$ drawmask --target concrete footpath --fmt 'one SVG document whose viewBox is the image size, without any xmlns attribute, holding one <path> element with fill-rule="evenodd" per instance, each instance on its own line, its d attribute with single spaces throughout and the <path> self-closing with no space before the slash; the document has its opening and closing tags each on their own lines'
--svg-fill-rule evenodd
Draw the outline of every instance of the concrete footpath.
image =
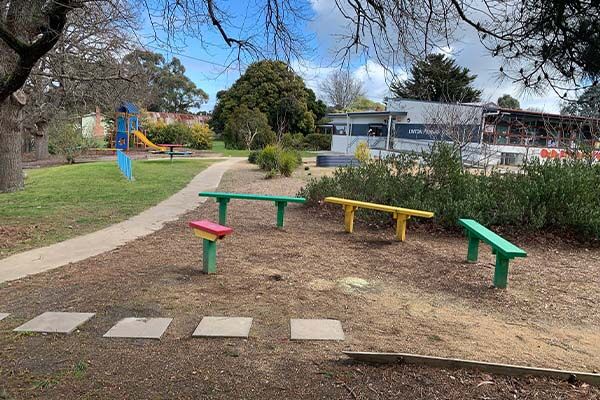
<svg viewBox="0 0 600 400">
<path fill-rule="evenodd" d="M 198 197 L 198 192 L 211 190 L 217 188 L 223 175 L 234 163 L 239 162 L 243 158 L 230 158 L 230 159 L 213 164 L 195 176 L 187 186 L 169 198 L 131 218 L 98 231 L 48 246 L 13 255 L 0 261 L 0 283 L 21 278 L 56 268 L 66 264 L 75 262 L 112 250 L 128 242 L 147 235 L 162 228 L 166 222 L 175 220 L 183 214 L 195 208 L 207 199 Z"/>
</svg>

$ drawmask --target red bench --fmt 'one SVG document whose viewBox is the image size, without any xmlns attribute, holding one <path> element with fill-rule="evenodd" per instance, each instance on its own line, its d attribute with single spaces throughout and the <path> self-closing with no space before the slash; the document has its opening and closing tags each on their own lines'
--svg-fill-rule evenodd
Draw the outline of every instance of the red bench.
<svg viewBox="0 0 600 400">
<path fill-rule="evenodd" d="M 195 236 L 203 238 L 203 272 L 208 274 L 211 273 L 216 273 L 216 241 L 223 238 L 229 234 L 233 233 L 233 229 L 229 227 L 223 226 L 208 220 L 202 220 L 198 221 L 193 221 L 189 222 L 189 226 L 194 229 Z"/>
</svg>

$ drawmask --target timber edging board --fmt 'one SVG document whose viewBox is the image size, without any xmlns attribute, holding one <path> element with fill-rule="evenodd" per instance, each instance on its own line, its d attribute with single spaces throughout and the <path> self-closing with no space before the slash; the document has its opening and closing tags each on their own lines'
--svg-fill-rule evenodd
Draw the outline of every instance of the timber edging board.
<svg viewBox="0 0 600 400">
<path fill-rule="evenodd" d="M 600 374 L 589 373 L 578 371 L 571 371 L 504 364 L 449 358 L 428 356 L 406 353 L 393 353 L 359 352 L 343 351 L 344 354 L 353 359 L 358 361 L 370 363 L 396 363 L 405 364 L 424 365 L 441 368 L 466 369 L 473 369 L 496 374 L 514 376 L 525 376 L 529 375 L 534 376 L 546 377 L 570 381 L 576 380 L 600 386 Z"/>
</svg>

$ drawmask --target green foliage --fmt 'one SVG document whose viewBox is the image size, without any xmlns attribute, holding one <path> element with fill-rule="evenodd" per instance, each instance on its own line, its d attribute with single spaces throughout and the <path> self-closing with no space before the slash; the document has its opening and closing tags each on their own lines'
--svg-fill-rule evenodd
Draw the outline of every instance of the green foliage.
<svg viewBox="0 0 600 400">
<path fill-rule="evenodd" d="M 363 96 L 358 96 L 346 109 L 342 110 L 345 112 L 368 111 L 385 111 L 385 104 L 373 101 Z"/>
<path fill-rule="evenodd" d="M 160 121 L 158 122 L 143 122 L 147 137 L 153 142 L 157 144 L 182 144 L 198 150 L 210 149 L 212 145 L 213 132 L 207 124 L 193 124 L 191 127 L 183 123 L 179 122 L 168 124 Z"/>
<path fill-rule="evenodd" d="M 260 153 L 257 160 L 257 163 L 260 168 L 267 171 L 277 170 L 278 166 L 277 162 L 279 154 L 282 150 L 278 147 L 273 145 L 269 145 L 264 148 Z"/>
<path fill-rule="evenodd" d="M 227 121 L 223 135 L 226 148 L 233 149 L 260 149 L 275 142 L 276 138 L 274 133 L 269 125 L 268 120 L 266 115 L 258 109 L 250 109 L 243 105 L 234 110 Z"/>
<path fill-rule="evenodd" d="M 574 115 L 587 117 L 600 118 L 600 84 L 595 86 L 592 86 L 586 89 L 576 101 L 565 102 L 561 108 L 561 114 Z"/>
<path fill-rule="evenodd" d="M 71 164 L 75 163 L 76 158 L 82 154 L 85 150 L 96 147 L 100 147 L 100 144 L 93 138 L 82 136 L 80 130 L 74 125 L 70 123 L 57 122 L 49 126 L 49 152 L 52 154 L 56 154 L 63 155 L 68 163 Z"/>
<path fill-rule="evenodd" d="M 357 160 L 362 163 L 364 163 L 368 162 L 371 158 L 369 147 L 367 143 L 368 142 L 362 141 L 357 144 L 354 155 Z"/>
<path fill-rule="evenodd" d="M 236 114 L 236 110 L 243 106 L 249 109 L 256 109 L 265 114 L 272 131 L 280 132 L 300 132 L 306 134 L 314 132 L 314 122 L 326 114 L 326 107 L 324 103 L 317 100 L 312 90 L 306 88 L 303 80 L 290 69 L 284 62 L 278 61 L 265 60 L 251 64 L 244 73 L 228 90 L 217 93 L 217 102 L 210 123 L 213 130 L 219 134 L 225 133 L 227 124 Z"/>
<path fill-rule="evenodd" d="M 286 149 L 303 150 L 330 150 L 331 146 L 331 135 L 315 133 L 309 134 L 305 136 L 300 133 L 287 133 L 283 135 L 281 142 L 281 146 Z"/>
<path fill-rule="evenodd" d="M 141 100 L 145 101 L 144 107 L 151 111 L 185 113 L 190 113 L 192 108 L 198 108 L 208 100 L 208 95 L 194 84 L 185 74 L 185 68 L 179 59 L 174 56 L 168 63 L 161 54 L 143 50 L 136 50 L 126 56 L 124 61 L 130 68 L 138 73 L 140 80 L 147 82 L 148 86 L 146 96 Z"/>
<path fill-rule="evenodd" d="M 330 150 L 331 146 L 332 136 L 327 134 L 312 133 L 305 136 L 304 139 L 304 148 L 312 150 Z"/>
<path fill-rule="evenodd" d="M 287 177 L 291 176 L 294 170 L 302 163 L 302 159 L 300 153 L 294 150 L 288 149 L 284 149 L 278 146 L 270 145 L 261 150 L 258 156 L 257 161 L 258 166 L 263 170 L 267 172 L 267 178 L 273 178 L 278 172 L 282 175 Z"/>
<path fill-rule="evenodd" d="M 153 142 L 157 144 L 186 144 L 190 141 L 192 134 L 191 128 L 182 123 L 178 122 L 171 124 L 166 124 L 162 122 L 155 123 L 146 123 L 145 127 L 147 130 L 147 137 Z"/>
<path fill-rule="evenodd" d="M 199 150 L 206 150 L 212 148 L 212 141 L 214 134 L 210 128 L 207 124 L 202 124 L 196 123 L 191 126 L 190 136 L 188 140 L 189 147 Z"/>
<path fill-rule="evenodd" d="M 463 102 L 475 102 L 480 100 L 481 92 L 471 86 L 477 75 L 471 75 L 469 69 L 458 66 L 453 59 L 445 57 L 443 54 L 430 54 L 425 59 L 415 62 L 411 69 L 411 76 L 405 81 L 398 80 L 391 85 L 390 89 L 394 95 L 405 98 L 434 101 Z"/>
<path fill-rule="evenodd" d="M 260 151 L 256 150 L 252 151 L 248 154 L 248 162 L 252 164 L 257 164 L 258 162 L 258 158 L 260 154 Z"/>
<path fill-rule="evenodd" d="M 299 193 L 313 204 L 327 196 L 333 196 L 431 211 L 436 214 L 432 222 L 446 228 L 456 229 L 458 218 L 472 218 L 489 227 L 499 227 L 503 230 L 524 231 L 548 231 L 570 232 L 582 240 L 600 240 L 600 165 L 591 164 L 586 160 L 569 159 L 548 161 L 544 163 L 537 161 L 525 165 L 520 173 L 503 174 L 494 172 L 489 175 L 477 174 L 462 170 L 456 153 L 449 145 L 441 144 L 435 146 L 432 152 L 421 156 L 407 154 L 361 164 L 357 167 L 339 168 L 332 176 L 312 180 Z M 359 215 L 366 220 L 381 223 L 389 223 L 389 215 L 362 210 Z M 417 223 L 432 223 L 416 219 Z"/>
<path fill-rule="evenodd" d="M 285 151 L 280 151 L 278 158 L 278 169 L 281 175 L 288 177 L 292 175 L 293 171 L 297 168 L 299 164 L 297 155 L 295 152 Z"/>
<path fill-rule="evenodd" d="M 520 105 L 519 101 L 515 98 L 514 98 L 509 94 L 505 94 L 498 98 L 497 103 L 499 107 L 505 108 L 516 109 L 520 109 Z"/>
<path fill-rule="evenodd" d="M 304 147 L 304 142 L 305 138 L 302 133 L 294 133 L 296 134 L 289 133 L 285 133 L 282 138 L 281 142 L 281 146 L 286 149 L 291 149 L 302 150 Z"/>
</svg>

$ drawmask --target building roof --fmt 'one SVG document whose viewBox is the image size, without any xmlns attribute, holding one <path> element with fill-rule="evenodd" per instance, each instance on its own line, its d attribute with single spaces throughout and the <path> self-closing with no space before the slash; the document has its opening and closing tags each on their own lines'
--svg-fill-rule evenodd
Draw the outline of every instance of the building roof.
<svg viewBox="0 0 600 400">
<path fill-rule="evenodd" d="M 342 117 L 349 116 L 347 117 L 358 116 L 371 116 L 375 117 L 388 116 L 403 116 L 408 114 L 404 111 L 362 111 L 360 112 L 336 113 L 327 114 L 327 117 Z"/>
<path fill-rule="evenodd" d="M 140 112 L 139 108 L 132 103 L 127 101 L 125 101 L 121 103 L 121 105 L 117 108 L 116 112 L 124 112 L 132 114 L 139 114 Z"/>
<path fill-rule="evenodd" d="M 550 118 L 555 119 L 570 120 L 588 121 L 600 122 L 600 119 L 596 118 L 579 116 L 571 115 L 550 113 L 537 111 L 517 109 L 504 108 L 500 107 L 493 108 L 489 107 L 491 108 L 486 108 L 486 111 L 491 111 L 498 112 L 501 114 L 508 114 L 522 116 L 528 116 L 542 118 Z"/>
</svg>

